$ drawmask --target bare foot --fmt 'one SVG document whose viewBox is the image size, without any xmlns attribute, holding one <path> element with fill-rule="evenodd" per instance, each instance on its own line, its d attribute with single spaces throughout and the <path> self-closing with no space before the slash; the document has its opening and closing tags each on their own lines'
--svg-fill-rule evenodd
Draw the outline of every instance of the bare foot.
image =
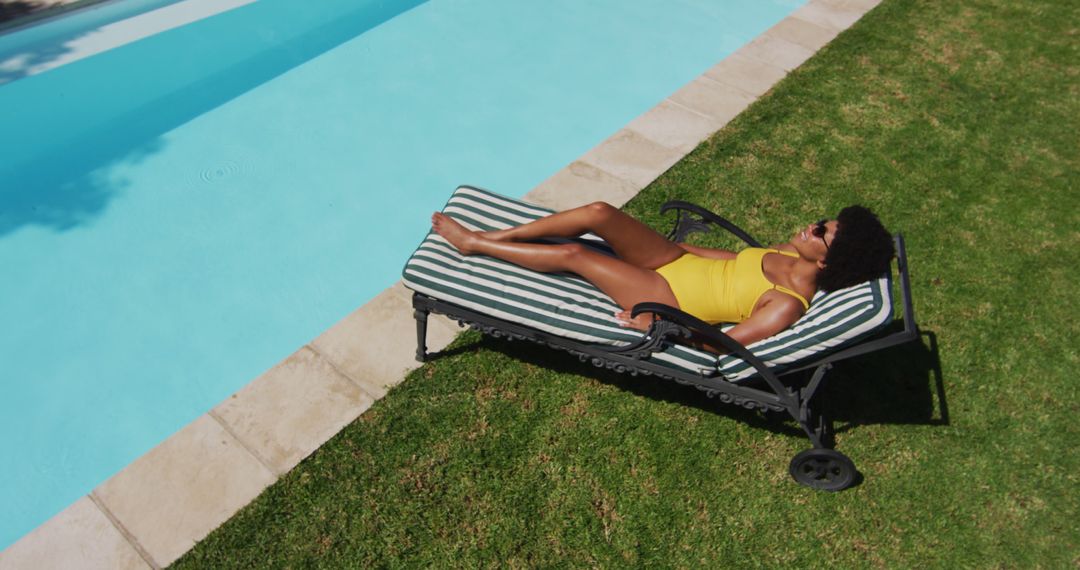
<svg viewBox="0 0 1080 570">
<path fill-rule="evenodd" d="M 641 331 L 647 331 L 651 326 L 654 320 L 653 314 L 640 314 L 635 318 L 631 318 L 631 310 L 623 310 L 615 313 L 614 315 L 620 326 Z"/>
<path fill-rule="evenodd" d="M 432 229 L 437 233 L 448 241 L 464 255 L 469 255 L 475 252 L 475 244 L 479 237 L 476 232 L 467 229 L 458 222 L 450 217 L 440 212 L 437 212 L 432 215 Z"/>
</svg>

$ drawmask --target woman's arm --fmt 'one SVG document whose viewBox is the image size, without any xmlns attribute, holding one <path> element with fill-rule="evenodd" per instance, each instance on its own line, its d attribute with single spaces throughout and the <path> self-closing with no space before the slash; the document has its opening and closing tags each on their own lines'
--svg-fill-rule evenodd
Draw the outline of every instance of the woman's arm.
<svg viewBox="0 0 1080 570">
<path fill-rule="evenodd" d="M 775 291 L 770 291 L 765 294 L 749 318 L 729 329 L 726 334 L 744 346 L 748 346 L 753 343 L 770 337 L 783 331 L 795 323 L 804 314 L 804 309 L 801 303 L 789 295 Z M 702 342 L 696 342 L 695 345 L 702 349 L 721 354 L 726 352 L 725 348 L 713 346 Z"/>
<path fill-rule="evenodd" d="M 719 259 L 735 259 L 737 255 L 736 253 L 728 250 L 704 248 L 683 243 L 678 243 L 679 247 L 690 253 L 704 258 Z"/>
</svg>

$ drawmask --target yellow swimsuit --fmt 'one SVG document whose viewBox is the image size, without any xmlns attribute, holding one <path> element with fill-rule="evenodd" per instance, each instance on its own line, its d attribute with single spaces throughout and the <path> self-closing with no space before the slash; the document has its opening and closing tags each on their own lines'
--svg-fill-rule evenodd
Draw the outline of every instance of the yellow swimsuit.
<svg viewBox="0 0 1080 570">
<path fill-rule="evenodd" d="M 765 277 L 762 265 L 763 257 L 769 253 L 777 253 L 797 258 L 797 253 L 763 248 L 748 248 L 739 252 L 736 258 L 731 260 L 710 259 L 688 253 L 656 270 L 669 284 L 682 310 L 710 323 L 726 322 L 737 323 L 749 317 L 761 295 L 770 290 L 775 290 L 794 296 L 808 309 L 809 304 L 805 298 L 790 289 L 774 284 Z"/>
</svg>

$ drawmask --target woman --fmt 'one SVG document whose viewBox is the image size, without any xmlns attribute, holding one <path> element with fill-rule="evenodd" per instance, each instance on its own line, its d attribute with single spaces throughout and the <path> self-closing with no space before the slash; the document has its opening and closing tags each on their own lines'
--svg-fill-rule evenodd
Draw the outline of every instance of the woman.
<svg viewBox="0 0 1080 570">
<path fill-rule="evenodd" d="M 738 323 L 727 333 L 745 346 L 783 331 L 803 316 L 814 293 L 820 288 L 829 291 L 854 285 L 886 273 L 894 252 L 891 237 L 874 214 L 862 206 L 844 208 L 836 220 L 822 220 L 795 233 L 789 242 L 769 248 L 747 248 L 738 253 L 670 242 L 664 236 L 610 205 L 599 201 L 504 230 L 485 232 L 471 231 L 443 213 L 433 213 L 432 228 L 464 255 L 483 254 L 541 272 L 573 271 L 602 290 L 624 309 L 615 315 L 624 326 L 646 330 L 652 318 L 645 314 L 630 320 L 629 309 L 641 302 L 658 302 L 677 307 L 705 321 Z M 615 250 L 614 258 L 577 244 L 539 244 L 526 242 L 546 237 L 574 237 L 591 232 L 601 237 Z"/>
</svg>

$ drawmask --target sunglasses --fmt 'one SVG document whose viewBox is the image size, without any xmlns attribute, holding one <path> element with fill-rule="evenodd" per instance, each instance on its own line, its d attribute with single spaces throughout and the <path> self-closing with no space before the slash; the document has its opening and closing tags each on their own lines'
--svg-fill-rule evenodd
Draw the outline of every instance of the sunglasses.
<svg viewBox="0 0 1080 570">
<path fill-rule="evenodd" d="M 827 219 L 823 219 L 816 222 L 816 223 L 812 230 L 812 235 L 816 237 L 821 239 L 826 248 L 827 253 L 830 250 L 829 245 L 825 238 L 827 231 L 826 225 L 828 221 Z"/>
</svg>

